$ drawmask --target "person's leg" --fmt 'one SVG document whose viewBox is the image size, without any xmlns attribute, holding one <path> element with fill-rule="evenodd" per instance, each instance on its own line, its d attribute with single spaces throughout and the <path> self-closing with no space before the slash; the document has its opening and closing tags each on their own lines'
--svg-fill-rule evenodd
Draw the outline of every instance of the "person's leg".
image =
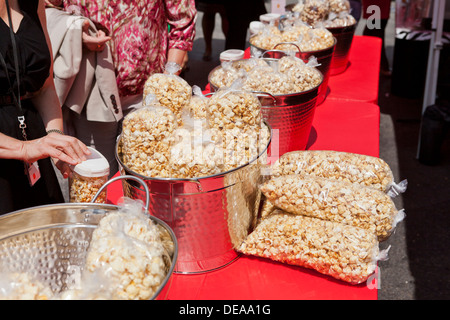
<svg viewBox="0 0 450 320">
<path fill-rule="evenodd" d="M 205 49 L 203 57 L 203 60 L 207 61 L 211 60 L 212 48 L 212 37 L 214 29 L 215 23 L 215 18 L 216 12 L 213 8 L 211 4 L 204 3 L 204 12 L 202 20 L 202 28 L 204 37 L 205 45 Z"/>
<path fill-rule="evenodd" d="M 372 36 L 380 38 L 382 41 L 381 62 L 380 60 L 380 72 L 385 75 L 390 75 L 390 70 L 389 63 L 386 52 L 385 43 L 385 31 L 388 21 L 388 19 L 380 19 L 380 28 L 373 28 L 371 29 L 366 25 L 363 32 L 363 35 Z"/>
</svg>

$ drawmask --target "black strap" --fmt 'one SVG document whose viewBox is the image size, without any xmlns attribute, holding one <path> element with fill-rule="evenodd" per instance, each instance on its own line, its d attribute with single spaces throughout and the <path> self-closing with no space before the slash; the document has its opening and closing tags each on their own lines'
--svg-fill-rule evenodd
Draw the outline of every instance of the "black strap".
<svg viewBox="0 0 450 320">
<path fill-rule="evenodd" d="M 24 114 L 21 103 L 20 83 L 19 66 L 19 61 L 16 41 L 15 40 L 15 36 L 13 30 L 13 26 L 11 16 L 10 8 L 8 0 L 5 0 L 8 17 L 10 33 L 11 40 L 14 58 L 14 63 L 16 76 L 17 90 L 17 97 L 13 89 L 14 88 L 9 76 L 9 74 L 6 63 L 3 57 L 0 52 L 0 59 L 5 71 L 11 90 L 12 97 L 14 102 L 18 109 L 18 114 L 19 128 L 21 129 L 22 133 L 24 139 L 27 140 L 26 132 L 25 130 L 26 126 Z"/>
</svg>

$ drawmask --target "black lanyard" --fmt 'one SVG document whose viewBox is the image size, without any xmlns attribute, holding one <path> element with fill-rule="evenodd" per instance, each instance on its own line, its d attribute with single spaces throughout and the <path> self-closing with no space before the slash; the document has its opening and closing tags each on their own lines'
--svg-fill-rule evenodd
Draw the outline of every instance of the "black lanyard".
<svg viewBox="0 0 450 320">
<path fill-rule="evenodd" d="M 27 137 L 25 129 L 26 127 L 25 118 L 22 107 L 21 102 L 20 84 L 19 69 L 19 62 L 16 42 L 15 37 L 13 30 L 13 26 L 11 17 L 10 8 L 8 0 L 5 0 L 8 17 L 10 33 L 11 41 L 13 50 L 15 71 L 16 75 L 17 91 L 17 97 L 14 91 L 12 83 L 10 79 L 6 63 L 1 53 L 0 54 L 0 60 L 5 70 L 6 76 L 10 86 L 11 90 L 12 97 L 16 106 L 17 106 L 19 115 L 18 117 L 19 127 L 21 129 L 24 140 L 27 140 Z"/>
</svg>

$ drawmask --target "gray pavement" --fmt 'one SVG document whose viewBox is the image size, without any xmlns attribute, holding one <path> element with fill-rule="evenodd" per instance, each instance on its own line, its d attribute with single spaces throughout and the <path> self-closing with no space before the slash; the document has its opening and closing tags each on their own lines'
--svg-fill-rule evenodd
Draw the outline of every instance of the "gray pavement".
<svg viewBox="0 0 450 320">
<path fill-rule="evenodd" d="M 449 252 L 450 238 L 450 182 L 450 136 L 445 140 L 441 152 L 441 161 L 438 165 L 432 166 L 421 164 L 416 157 L 422 106 L 422 99 L 408 99 L 391 95 L 391 78 L 380 76 L 379 103 L 381 113 L 380 128 L 380 157 L 389 163 L 394 173 L 396 181 L 408 179 L 408 191 L 395 199 L 396 207 L 405 209 L 406 218 L 397 228 L 395 233 L 385 242 L 380 245 L 382 250 L 390 245 L 389 260 L 379 263 L 380 277 L 378 295 L 380 300 L 417 300 L 450 299 L 450 256 Z M 202 13 L 200 11 L 197 22 L 197 33 L 193 50 L 189 55 L 189 68 L 183 77 L 192 85 L 197 85 L 203 88 L 207 83 L 207 74 L 219 64 L 219 54 L 224 48 L 224 36 L 220 27 L 220 17 L 216 14 L 216 25 L 213 35 L 213 60 L 206 62 L 202 60 L 204 44 L 201 22 Z M 394 10 L 392 12 L 386 33 L 386 46 L 389 59 L 392 65 L 394 49 L 395 31 Z M 365 21 L 361 19 L 355 34 L 361 34 Z M 287 0 L 287 4 L 296 2 Z"/>
</svg>

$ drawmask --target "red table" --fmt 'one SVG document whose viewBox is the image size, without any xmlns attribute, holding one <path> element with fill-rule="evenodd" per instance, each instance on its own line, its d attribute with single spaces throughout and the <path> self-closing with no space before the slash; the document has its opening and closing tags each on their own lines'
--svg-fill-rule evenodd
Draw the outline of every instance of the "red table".
<svg viewBox="0 0 450 320">
<path fill-rule="evenodd" d="M 200 274 L 174 274 L 171 283 L 167 298 L 173 300 L 194 300 L 198 299 L 213 300 L 290 300 L 331 299 L 368 300 L 377 299 L 376 275 L 369 279 L 368 283 L 357 285 L 351 285 L 305 268 L 274 262 L 267 259 L 246 256 L 242 256 L 221 269 Z M 361 72 L 373 74 L 373 77 L 378 77 L 378 64 L 361 63 L 371 55 L 379 61 L 379 43 L 374 38 L 356 37 L 352 50 L 367 50 L 366 58 L 361 58 L 355 54 L 350 55 L 351 66 L 342 74 L 330 77 L 330 96 L 317 108 L 307 148 L 317 150 L 337 150 L 364 154 L 375 156 L 379 156 L 379 124 L 380 116 L 379 107 L 372 102 L 377 100 L 378 80 L 361 76 L 357 81 L 358 73 L 357 68 L 362 68 Z M 120 183 L 108 185 L 108 201 L 115 204 L 123 194 Z"/>
</svg>

